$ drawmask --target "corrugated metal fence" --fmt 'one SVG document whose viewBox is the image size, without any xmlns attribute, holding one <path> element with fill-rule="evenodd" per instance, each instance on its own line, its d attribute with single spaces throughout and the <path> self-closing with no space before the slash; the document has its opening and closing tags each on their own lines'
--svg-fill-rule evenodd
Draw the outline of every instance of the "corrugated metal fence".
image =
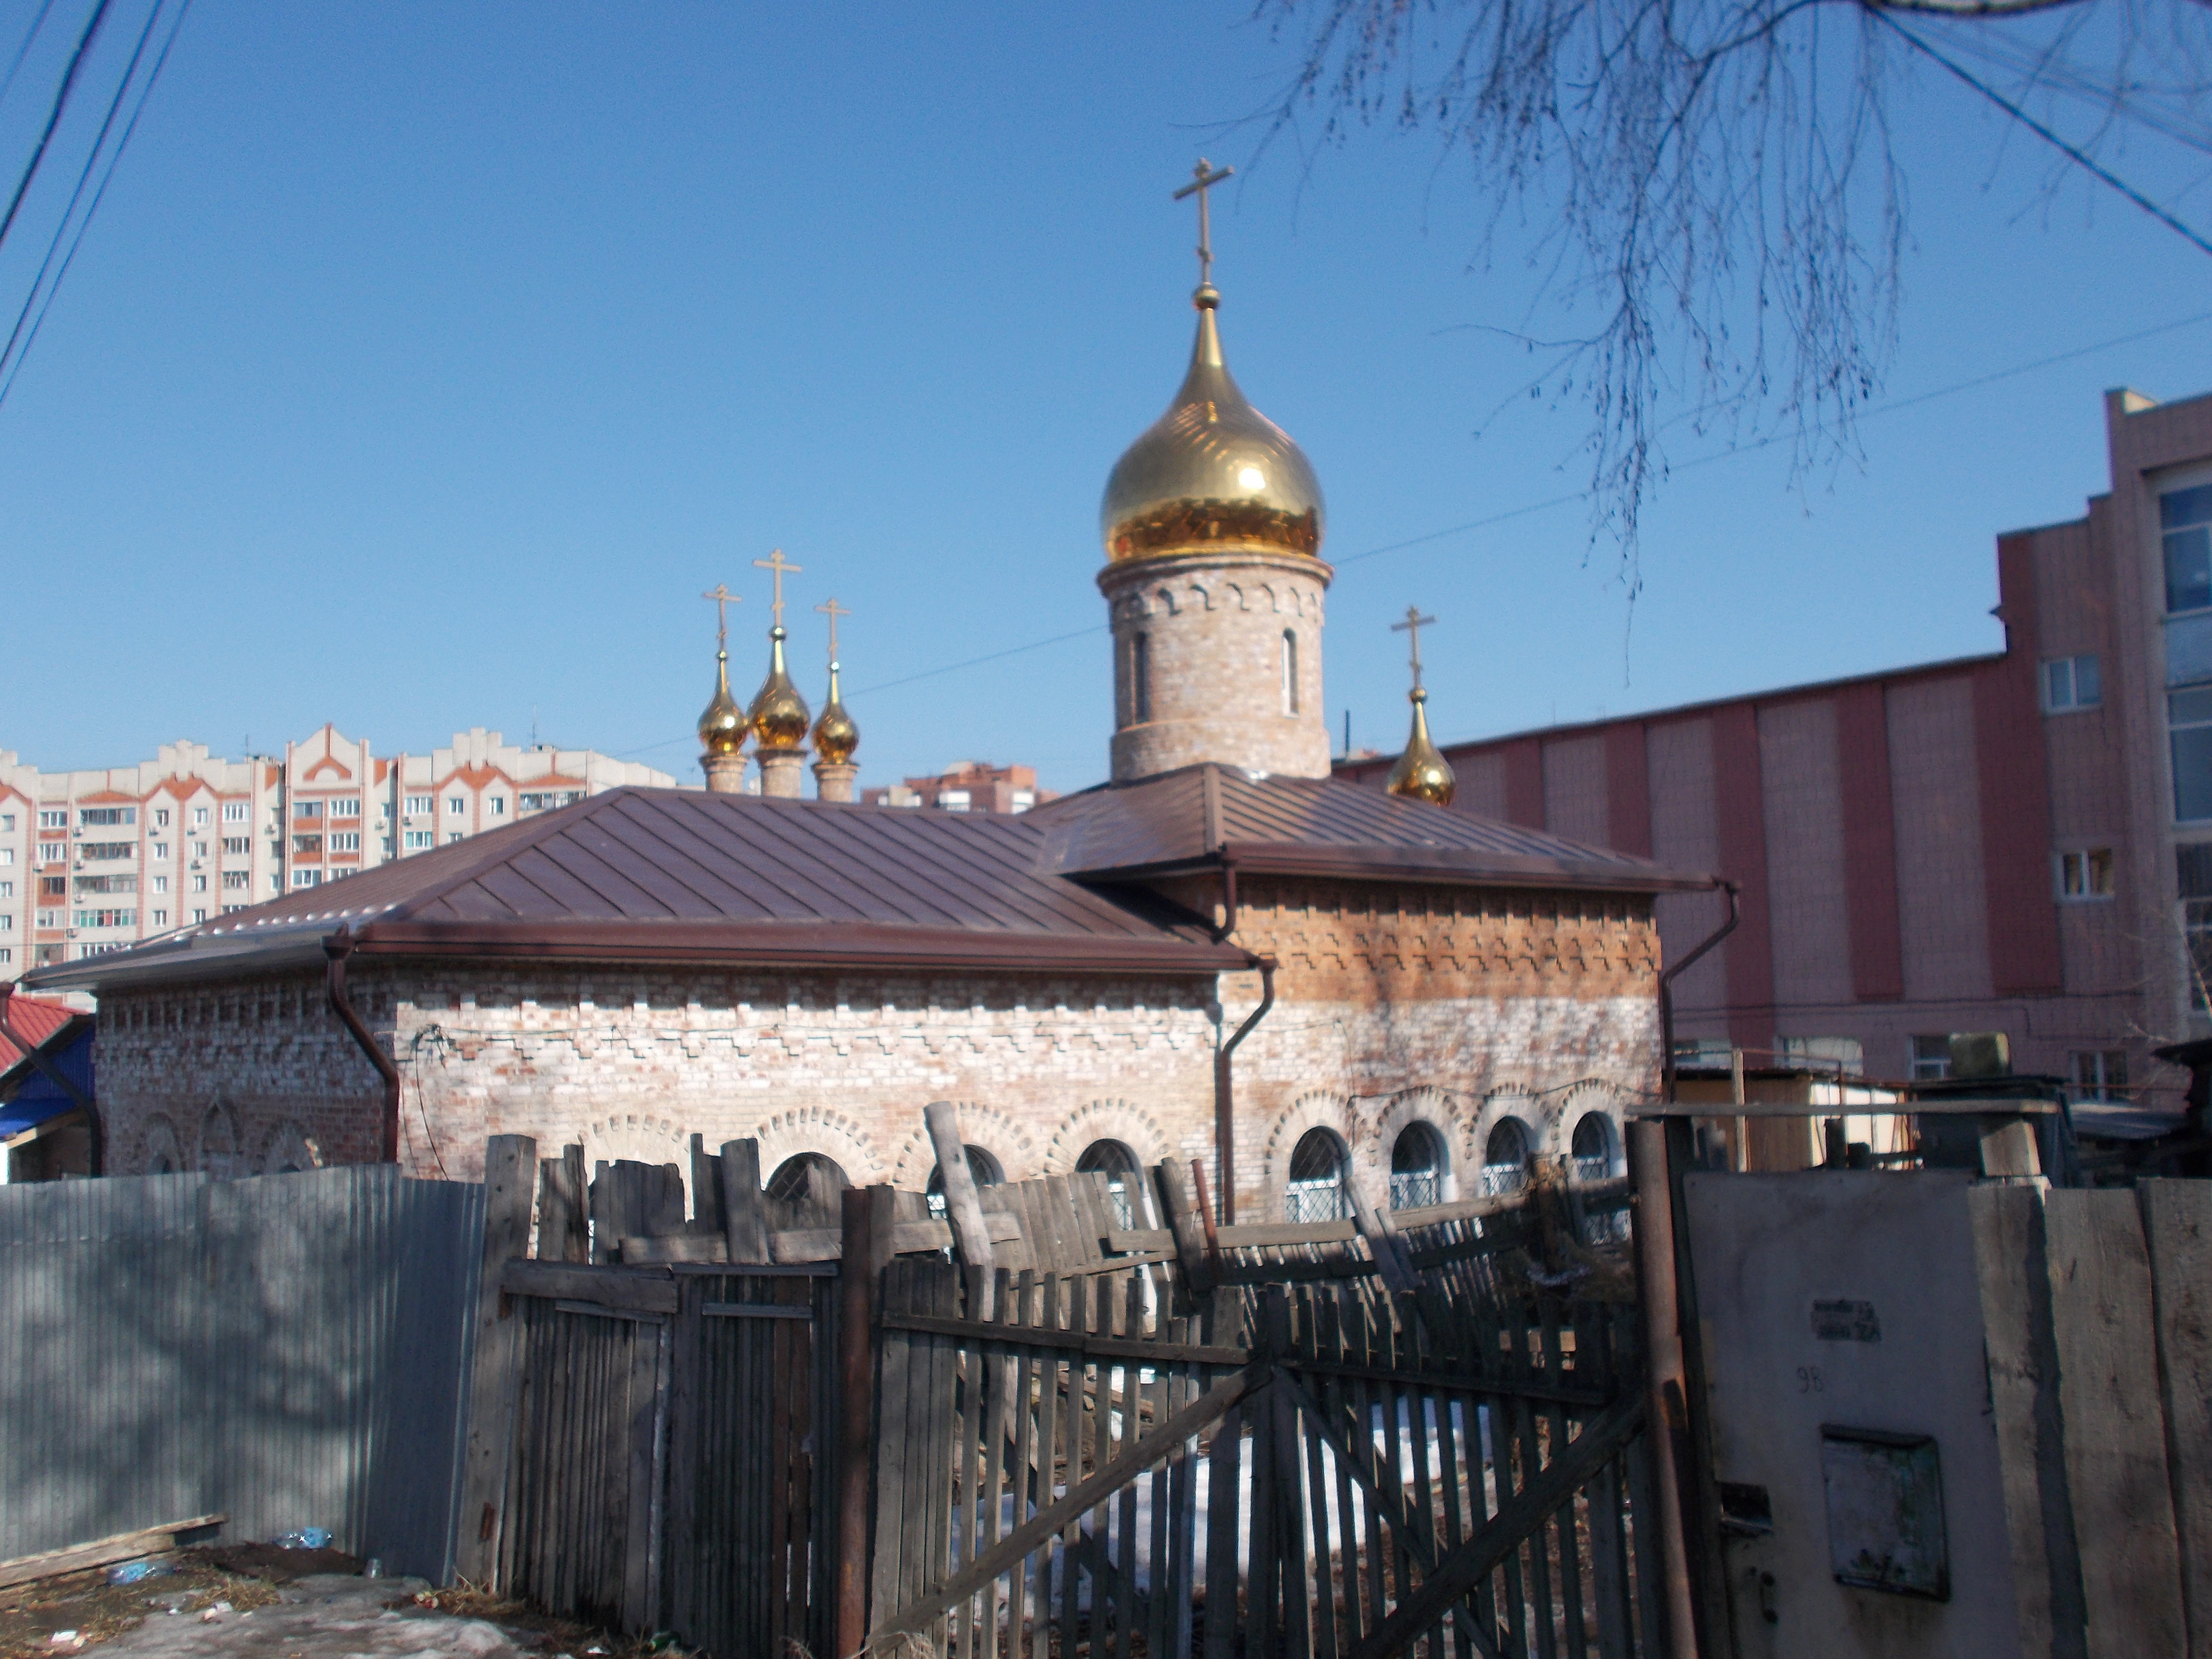
<svg viewBox="0 0 2212 1659">
<path fill-rule="evenodd" d="M 329 1528 L 338 1547 L 442 1582 L 450 1571 L 464 1390 L 484 1215 L 481 1185 L 403 1179 L 396 1167 L 375 1165 L 223 1181 L 191 1174 L 0 1186 L 0 1559 L 209 1513 L 227 1512 L 226 1540 L 264 1539 L 305 1525 Z"/>
</svg>

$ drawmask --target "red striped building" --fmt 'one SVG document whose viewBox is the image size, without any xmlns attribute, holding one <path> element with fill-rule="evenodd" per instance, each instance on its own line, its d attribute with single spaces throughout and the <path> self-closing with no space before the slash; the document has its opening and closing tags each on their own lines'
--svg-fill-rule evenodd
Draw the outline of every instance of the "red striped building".
<svg viewBox="0 0 2212 1659">
<path fill-rule="evenodd" d="M 2203 982 L 2212 975 L 2212 396 L 2167 406 L 2122 391 L 2106 397 L 2111 487 L 2079 519 L 1997 537 L 2002 652 L 1444 748 L 1459 781 L 1455 807 L 1688 868 L 1712 869 L 1741 886 L 1742 923 L 1677 987 L 1678 1044 L 1841 1061 L 1881 1078 L 1941 1075 L 1951 1033 L 2004 1032 L 2016 1070 L 2072 1077 L 2086 1095 L 2136 1093 L 2176 1105 L 2186 1076 L 2151 1059 L 2151 1048 L 2208 1032 Z M 1678 960 L 1726 914 L 1721 895 L 1681 893 L 1657 900 L 1666 958 Z M 1342 762 L 1339 774 L 1381 788 L 1390 757 Z"/>
</svg>

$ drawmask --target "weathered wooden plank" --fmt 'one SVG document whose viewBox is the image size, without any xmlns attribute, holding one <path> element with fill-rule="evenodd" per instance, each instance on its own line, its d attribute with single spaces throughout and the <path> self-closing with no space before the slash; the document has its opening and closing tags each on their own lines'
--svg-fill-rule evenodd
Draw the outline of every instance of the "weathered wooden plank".
<svg viewBox="0 0 2212 1659">
<path fill-rule="evenodd" d="M 674 1280 L 665 1273 L 559 1264 L 516 1258 L 487 1280 L 495 1293 L 551 1299 L 573 1299 L 648 1313 L 673 1313 L 679 1308 L 678 1290 Z"/>
<path fill-rule="evenodd" d="M 2150 1265 L 2160 1383 L 2191 1659 L 2212 1659 L 2212 1181 L 2153 1179 L 2138 1185 Z"/>
<path fill-rule="evenodd" d="M 619 1242 L 619 1256 L 623 1265 L 657 1264 L 678 1262 L 717 1263 L 726 1262 L 726 1240 L 721 1234 L 680 1233 L 623 1237 Z"/>
<path fill-rule="evenodd" d="M 135 1559 L 174 1549 L 176 1534 L 222 1525 L 230 1518 L 226 1511 L 191 1517 L 134 1532 L 115 1535 L 61 1548 L 0 1561 L 0 1589 L 52 1577 Z"/>
<path fill-rule="evenodd" d="M 1143 1336 L 1094 1335 L 1075 1329 L 1062 1330 L 1024 1329 L 1018 1336 L 1008 1336 L 985 1322 L 935 1316 L 885 1313 L 884 1328 L 981 1341 L 1004 1340 L 1028 1347 L 1053 1348 L 1097 1357 L 1131 1358 L 1152 1363 L 1196 1363 L 1241 1365 L 1251 1357 L 1249 1349 L 1159 1341 Z M 1067 1280 L 1077 1282 L 1092 1275 L 1066 1275 Z"/>
<path fill-rule="evenodd" d="M 757 1141 L 748 1138 L 722 1142 L 718 1159 L 721 1214 L 727 1260 L 733 1263 L 763 1263 L 772 1259 Z"/>
<path fill-rule="evenodd" d="M 960 1134 L 956 1105 L 947 1100 L 927 1105 L 924 1113 L 926 1128 L 937 1157 L 937 1168 L 946 1203 L 947 1220 L 959 1257 L 969 1265 L 988 1269 L 994 1265 L 989 1234 L 977 1196 L 977 1189 Z"/>
<path fill-rule="evenodd" d="M 2145 1363 L 2157 1346 L 2148 1254 L 2135 1196 L 2124 1190 L 2059 1190 L 2045 1195 L 2045 1223 L 2068 1471 L 2080 1554 L 2090 1656 L 2180 1653 L 2187 1649 L 2179 1554 L 2166 1451 L 2164 1415 L 2154 1366 Z"/>
<path fill-rule="evenodd" d="M 1244 1224 L 1217 1226 L 1216 1234 L 1218 1248 L 1224 1250 L 1353 1242 L 1358 1238 L 1358 1224 L 1352 1219 L 1306 1223 Z"/>
<path fill-rule="evenodd" d="M 708 1153 L 702 1134 L 691 1134 L 688 1145 L 692 1214 L 690 1229 L 695 1232 L 721 1235 L 725 1229 L 720 1171 L 718 1154 Z"/>
<path fill-rule="evenodd" d="M 536 1172 L 536 1142 L 528 1136 L 490 1136 L 485 1155 L 486 1210 L 470 1414 L 455 1570 L 479 1583 L 489 1583 L 499 1556 L 498 1529 L 513 1447 L 518 1325 L 505 1302 L 501 1284 L 507 1265 L 526 1252 Z"/>
<path fill-rule="evenodd" d="M 703 1317 L 716 1318 L 740 1318 L 810 1321 L 814 1317 L 813 1309 L 806 1305 L 794 1306 L 778 1303 L 738 1302 L 710 1302 L 703 1305 L 700 1311 Z"/>
</svg>

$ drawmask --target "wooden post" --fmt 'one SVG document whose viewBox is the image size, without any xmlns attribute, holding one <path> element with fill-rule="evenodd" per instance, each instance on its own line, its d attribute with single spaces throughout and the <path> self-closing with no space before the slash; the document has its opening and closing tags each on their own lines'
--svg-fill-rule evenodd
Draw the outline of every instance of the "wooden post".
<svg viewBox="0 0 2212 1659">
<path fill-rule="evenodd" d="M 590 1212 L 582 1144 L 572 1143 L 562 1147 L 564 1179 L 569 1196 L 567 1234 L 560 1259 L 578 1264 L 590 1261 Z"/>
<path fill-rule="evenodd" d="M 1643 1118 L 1630 1126 L 1629 1156 L 1635 1203 L 1633 1237 L 1646 1351 L 1647 1430 L 1656 1489 L 1663 1621 L 1670 1659 L 1697 1659 L 1699 1650 L 1689 1546 L 1692 1512 L 1685 1487 L 1689 1450 L 1686 1377 L 1679 1304 L 1667 1120 Z"/>
<path fill-rule="evenodd" d="M 1182 1161 L 1172 1158 L 1163 1160 L 1157 1167 L 1158 1178 L 1186 1284 L 1191 1295 L 1203 1294 L 1213 1288 L 1212 1272 L 1194 1195 Z"/>
<path fill-rule="evenodd" d="M 2170 1469 L 2191 1659 L 2212 1656 L 2212 1181 L 2162 1178 L 2138 1184 L 2149 1257 Z"/>
<path fill-rule="evenodd" d="M 720 1154 L 721 1205 L 728 1259 L 732 1263 L 766 1263 L 770 1260 L 757 1141 L 747 1139 L 723 1142 Z"/>
<path fill-rule="evenodd" d="M 527 1253 L 536 1166 L 536 1141 L 526 1136 L 501 1135 L 489 1138 L 485 1156 L 486 1210 L 456 1569 L 459 1576 L 487 1589 L 493 1588 L 499 1557 L 499 1524 L 505 1498 L 514 1434 L 514 1371 L 520 1329 L 500 1289 L 506 1263 Z"/>
<path fill-rule="evenodd" d="M 878 1336 L 876 1324 L 881 1274 L 890 1260 L 894 1191 L 887 1186 L 847 1189 L 842 1194 L 842 1248 L 840 1266 L 840 1450 L 834 1624 L 836 1654 L 857 1655 L 866 1642 L 872 1529 L 871 1503 Z"/>
<path fill-rule="evenodd" d="M 726 1230 L 719 1159 L 706 1153 L 702 1135 L 695 1132 L 688 1138 L 692 1208 L 691 1232 L 707 1236 L 723 1235 Z"/>
<path fill-rule="evenodd" d="M 988 1229 L 959 1132 L 956 1107 L 950 1102 L 934 1102 L 925 1107 L 925 1120 L 936 1154 L 956 1249 L 966 1266 L 989 1270 L 995 1263 Z"/>
</svg>

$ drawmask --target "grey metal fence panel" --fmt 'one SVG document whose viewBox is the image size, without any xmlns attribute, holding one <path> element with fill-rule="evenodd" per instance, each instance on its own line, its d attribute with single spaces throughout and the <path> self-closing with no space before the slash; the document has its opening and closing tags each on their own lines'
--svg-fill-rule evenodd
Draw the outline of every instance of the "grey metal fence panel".
<svg viewBox="0 0 2212 1659">
<path fill-rule="evenodd" d="M 329 1528 L 341 1548 L 384 1556 L 392 1570 L 442 1575 L 448 1561 L 467 1327 L 482 1224 L 482 1187 L 406 1180 L 392 1166 L 349 1166 L 234 1181 L 173 1176 L 0 1187 L 0 1559 L 220 1511 L 229 1513 L 227 1538 L 264 1539 L 304 1525 Z"/>
</svg>

